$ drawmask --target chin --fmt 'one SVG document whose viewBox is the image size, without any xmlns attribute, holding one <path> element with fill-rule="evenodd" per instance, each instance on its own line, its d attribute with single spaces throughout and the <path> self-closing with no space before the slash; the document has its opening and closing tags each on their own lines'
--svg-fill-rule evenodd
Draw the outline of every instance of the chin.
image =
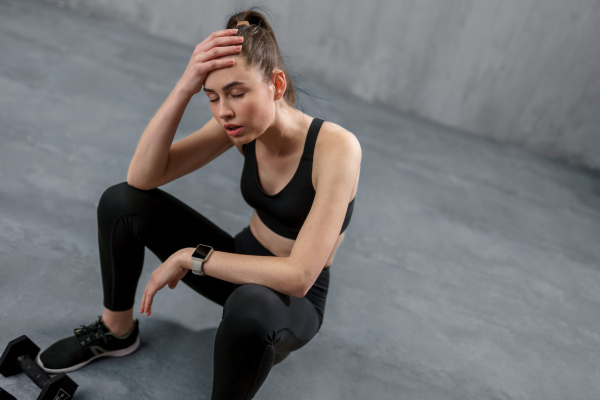
<svg viewBox="0 0 600 400">
<path fill-rule="evenodd" d="M 253 141 L 255 138 L 248 137 L 242 136 L 244 137 L 232 137 L 233 142 L 240 145 L 245 145 Z"/>
<path fill-rule="evenodd" d="M 231 136 L 230 139 L 235 143 L 240 145 L 244 145 L 249 143 L 256 139 L 256 138 L 261 135 L 254 136 L 256 135 L 252 135 L 242 134 L 243 135 L 235 136 Z"/>
</svg>

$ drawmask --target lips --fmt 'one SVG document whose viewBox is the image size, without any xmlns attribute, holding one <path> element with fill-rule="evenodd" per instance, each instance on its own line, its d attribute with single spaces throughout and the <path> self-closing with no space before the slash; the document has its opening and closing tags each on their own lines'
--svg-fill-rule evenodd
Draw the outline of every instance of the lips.
<svg viewBox="0 0 600 400">
<path fill-rule="evenodd" d="M 224 127 L 228 135 L 232 136 L 236 136 L 240 134 L 244 127 L 232 124 L 226 124 Z"/>
</svg>

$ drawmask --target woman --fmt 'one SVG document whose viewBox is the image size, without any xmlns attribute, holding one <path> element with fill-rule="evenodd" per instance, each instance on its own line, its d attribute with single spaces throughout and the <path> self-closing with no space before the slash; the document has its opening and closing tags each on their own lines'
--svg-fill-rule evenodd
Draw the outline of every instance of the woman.
<svg viewBox="0 0 600 400">
<path fill-rule="evenodd" d="M 139 311 L 150 317 L 155 293 L 166 286 L 173 289 L 181 280 L 202 295 L 225 307 L 215 340 L 213 399 L 245 399 L 254 397 L 273 365 L 304 345 L 315 335 L 321 326 L 329 280 L 329 269 L 350 220 L 358 184 L 361 155 L 360 145 L 351 133 L 334 124 L 314 119 L 294 108 L 295 92 L 284 65 L 271 27 L 261 14 L 251 10 L 231 16 L 225 30 L 214 33 L 196 47 L 184 74 L 144 131 L 130 165 L 126 182 L 107 189 L 98 206 L 99 247 L 104 294 L 104 312 L 97 322 L 74 330 L 75 334 L 54 344 L 38 357 L 38 363 L 49 373 L 68 372 L 82 367 L 98 357 L 128 355 L 139 347 L 138 321 L 133 318 L 134 297 L 143 262 L 144 246 L 154 252 L 163 262 L 153 273 L 145 289 Z M 255 210 L 249 226 L 233 237 L 178 200 L 156 188 L 200 168 L 234 146 L 245 158 L 241 181 L 242 196 Z M 173 144 L 173 137 L 189 100 L 203 89 L 209 99 L 213 118 L 200 130 Z"/>
</svg>

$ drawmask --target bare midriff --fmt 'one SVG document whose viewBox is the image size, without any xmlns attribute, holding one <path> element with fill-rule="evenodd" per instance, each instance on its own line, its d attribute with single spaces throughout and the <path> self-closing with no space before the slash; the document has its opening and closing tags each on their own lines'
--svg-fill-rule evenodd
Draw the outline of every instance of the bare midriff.
<svg viewBox="0 0 600 400">
<path fill-rule="evenodd" d="M 281 257 L 286 257 L 290 255 L 295 242 L 295 240 L 283 237 L 269 229 L 260 219 L 256 213 L 254 213 L 250 225 L 250 229 L 255 238 L 267 249 L 276 256 Z M 334 256 L 345 235 L 342 233 L 339 237 L 324 267 L 329 267 L 333 262 Z"/>
</svg>

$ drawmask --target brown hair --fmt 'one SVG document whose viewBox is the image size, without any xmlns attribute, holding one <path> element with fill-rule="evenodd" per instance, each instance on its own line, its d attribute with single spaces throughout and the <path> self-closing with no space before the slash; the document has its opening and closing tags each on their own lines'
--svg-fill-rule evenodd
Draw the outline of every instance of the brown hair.
<svg viewBox="0 0 600 400">
<path fill-rule="evenodd" d="M 227 22 L 226 29 L 238 28 L 237 36 L 242 36 L 244 39 L 241 52 L 238 54 L 245 58 L 248 65 L 258 69 L 268 79 L 270 79 L 274 70 L 279 69 L 284 72 L 287 86 L 284 98 L 289 105 L 294 106 L 296 98 L 296 94 L 293 83 L 286 69 L 272 28 L 263 15 L 259 12 L 252 9 L 232 15 Z M 246 21 L 250 24 L 237 26 L 238 22 Z"/>
</svg>

